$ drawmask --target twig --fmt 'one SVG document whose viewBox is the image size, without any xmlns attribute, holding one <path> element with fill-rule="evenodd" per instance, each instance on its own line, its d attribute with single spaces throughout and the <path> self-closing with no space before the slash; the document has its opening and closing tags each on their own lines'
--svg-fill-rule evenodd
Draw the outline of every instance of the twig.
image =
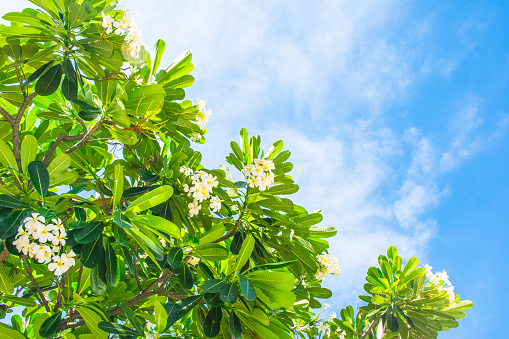
<svg viewBox="0 0 509 339">
<path fill-rule="evenodd" d="M 81 280 L 82 275 L 83 271 L 83 267 L 81 264 L 78 276 L 77 286 L 76 289 L 76 293 L 79 293 Z"/>
<path fill-rule="evenodd" d="M 81 119 L 78 120 L 83 129 L 83 132 L 75 136 L 69 136 L 63 133 L 60 134 L 50 147 L 47 152 L 43 159 L 43 163 L 48 164 L 51 157 L 56 150 L 60 143 L 65 140 L 66 141 L 71 141 L 78 140 L 84 137 L 88 131 L 87 127 Z"/>
<path fill-rule="evenodd" d="M 141 284 L 139 278 L 137 266 L 137 264 L 136 253 L 133 257 L 133 262 L 135 278 L 138 286 L 138 288 L 140 291 L 140 292 L 142 291 Z M 137 244 L 134 249 L 136 252 L 137 250 Z"/>
<path fill-rule="evenodd" d="M 139 294 L 139 295 L 125 303 L 126 307 L 130 307 L 142 300 L 157 294 L 161 294 L 165 295 L 165 293 L 170 291 L 165 291 L 163 287 L 162 287 L 171 276 L 172 274 L 168 272 L 152 283 Z M 61 331 L 66 329 L 78 327 L 84 325 L 84 321 L 72 322 L 76 319 L 81 317 L 78 311 L 75 311 L 65 318 L 61 320 L 60 324 L 57 329 L 57 333 Z M 121 306 L 118 306 L 109 310 L 106 312 L 108 316 L 113 316 L 122 312 L 123 311 Z M 179 295 L 178 300 L 184 299 L 188 296 Z M 157 289 L 152 291 L 151 289 L 157 285 L 160 285 Z"/>
<path fill-rule="evenodd" d="M 102 124 L 104 120 L 102 119 L 101 119 L 87 132 L 81 140 L 66 151 L 64 153 L 69 154 L 76 150 L 79 147 L 87 143 L 87 142 L 94 133 L 100 129 Z"/>
<path fill-rule="evenodd" d="M 218 243 L 227 239 L 231 237 L 236 233 L 237 229 L 237 223 L 236 223 L 232 230 L 228 233 L 222 237 L 212 242 L 213 243 Z"/>
<path fill-rule="evenodd" d="M 29 95 L 25 97 L 16 117 L 14 121 L 11 125 L 13 130 L 13 153 L 16 160 L 18 166 L 18 170 L 22 173 L 21 159 L 20 154 L 20 142 L 19 138 L 20 134 L 19 128 L 22 117 L 23 118 L 25 110 L 30 106 L 33 99 L 38 93 L 34 92 Z"/>
<path fill-rule="evenodd" d="M 361 336 L 360 339 L 363 339 L 367 337 L 375 324 L 381 319 L 384 314 L 385 313 L 383 313 L 376 317 L 366 330 Z"/>
<path fill-rule="evenodd" d="M 14 123 L 14 119 L 12 115 L 4 109 L 5 108 L 0 107 L 0 113 L 12 126 Z"/>
<path fill-rule="evenodd" d="M 53 312 L 58 312 L 56 311 L 60 308 L 62 299 L 62 291 L 65 285 L 66 279 L 67 281 L 68 273 L 70 271 L 66 271 L 63 276 L 60 283 L 60 287 L 58 293 L 57 300 L 54 307 Z"/>
<path fill-rule="evenodd" d="M 50 308 L 48 302 L 32 274 L 31 270 L 29 266 L 25 255 L 22 255 L 22 260 L 24 264 L 24 266 L 27 271 L 28 276 L 34 287 L 40 296 L 41 300 L 44 305 L 47 312 L 50 312 Z"/>
</svg>

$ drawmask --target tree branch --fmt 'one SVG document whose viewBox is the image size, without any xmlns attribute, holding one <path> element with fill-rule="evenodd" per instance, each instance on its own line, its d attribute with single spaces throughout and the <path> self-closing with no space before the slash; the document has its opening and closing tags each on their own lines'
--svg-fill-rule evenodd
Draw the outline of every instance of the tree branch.
<svg viewBox="0 0 509 339">
<path fill-rule="evenodd" d="M 104 120 L 102 119 L 101 119 L 87 132 L 81 140 L 66 151 L 64 153 L 69 154 L 76 150 L 79 147 L 87 143 L 87 142 L 94 133 L 100 129 L 102 124 Z"/>
<path fill-rule="evenodd" d="M 162 277 L 151 283 L 148 287 L 141 291 L 139 295 L 125 303 L 126 307 L 130 307 L 142 300 L 157 294 L 162 294 L 168 292 L 164 290 L 163 286 L 166 282 L 172 275 L 169 271 L 162 276 Z M 60 324 L 57 329 L 57 333 L 66 329 L 71 328 L 75 328 L 84 325 L 84 321 L 72 322 L 76 319 L 81 317 L 78 311 L 75 311 L 65 318 L 61 320 Z M 118 306 L 109 310 L 106 312 L 108 316 L 113 316 L 122 312 L 123 311 L 121 306 Z M 178 295 L 182 298 L 177 300 L 185 299 L 187 296 Z M 156 290 L 150 291 L 157 285 L 158 287 Z"/>
<path fill-rule="evenodd" d="M 14 117 L 8 112 L 4 109 L 4 108 L 0 107 L 0 113 L 11 125 L 11 127 L 14 123 Z"/>
<path fill-rule="evenodd" d="M 29 266 L 25 255 L 22 255 L 21 257 L 25 268 L 27 271 L 28 276 L 31 282 L 38 293 L 44 305 L 47 312 L 50 312 L 50 308 L 48 302 L 45 297 L 43 293 L 32 274 L 31 270 Z"/>
<path fill-rule="evenodd" d="M 13 132 L 13 153 L 16 160 L 18 166 L 18 170 L 22 173 L 21 159 L 20 154 L 20 139 L 19 141 L 20 132 L 19 127 L 25 111 L 31 104 L 32 100 L 38 95 L 34 92 L 29 95 L 25 97 L 16 117 L 13 123 L 11 123 Z"/>
<path fill-rule="evenodd" d="M 70 271 L 66 271 L 64 274 L 60 283 L 60 287 L 58 293 L 57 300 L 54 307 L 53 312 L 58 312 L 56 311 L 60 308 L 62 299 L 62 291 L 65 285 L 66 279 L 67 281 L 68 273 Z"/>
<path fill-rule="evenodd" d="M 218 243 L 227 239 L 231 237 L 236 233 L 237 229 L 237 223 L 236 223 L 232 230 L 228 233 L 222 237 L 212 242 L 213 243 Z"/>
<path fill-rule="evenodd" d="M 43 163 L 48 164 L 51 157 L 56 150 L 60 143 L 65 140 L 66 141 L 72 141 L 81 139 L 85 136 L 88 131 L 87 127 L 81 119 L 78 120 L 83 129 L 83 132 L 77 135 L 73 136 L 69 136 L 63 133 L 60 134 L 50 147 L 47 152 L 43 159 Z"/>
<path fill-rule="evenodd" d="M 374 326 L 380 319 L 385 314 L 383 313 L 376 317 L 366 330 L 361 336 L 360 339 L 363 339 L 367 337 Z"/>
</svg>

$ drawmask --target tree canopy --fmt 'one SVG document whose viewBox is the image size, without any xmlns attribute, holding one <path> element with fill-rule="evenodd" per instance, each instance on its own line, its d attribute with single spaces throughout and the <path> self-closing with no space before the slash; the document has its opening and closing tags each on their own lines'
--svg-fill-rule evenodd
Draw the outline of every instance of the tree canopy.
<svg viewBox="0 0 509 339">
<path fill-rule="evenodd" d="M 203 100 L 187 101 L 184 89 L 194 84 L 191 52 L 184 52 L 167 67 L 160 66 L 166 43 L 159 39 L 150 54 L 141 43 L 141 33 L 133 19 L 112 0 L 30 0 L 36 7 L 3 15 L 10 25 L 0 25 L 0 239 L 0 317 L 11 315 L 11 324 L 1 323 L 0 338 L 205 338 L 437 338 L 438 332 L 456 327 L 473 303 L 459 299 L 445 272 L 433 274 L 429 266 L 419 268 L 416 257 L 404 263 L 393 246 L 378 258 L 379 266 L 368 269 L 362 308 L 347 307 L 337 315 L 322 316 L 322 302 L 333 294 L 321 284 L 326 275 L 340 275 L 340 267 L 326 240 L 336 235 L 335 227 L 321 226 L 321 210 L 309 212 L 288 198 L 300 188 L 289 174 L 293 167 L 282 141 L 275 141 L 268 150 L 261 150 L 261 136 L 250 136 L 245 128 L 240 129 L 240 143 L 232 141 L 226 164 L 210 170 L 201 163 L 202 155 L 191 147 L 192 143 L 205 143 L 206 124 L 211 115 Z"/>
</svg>

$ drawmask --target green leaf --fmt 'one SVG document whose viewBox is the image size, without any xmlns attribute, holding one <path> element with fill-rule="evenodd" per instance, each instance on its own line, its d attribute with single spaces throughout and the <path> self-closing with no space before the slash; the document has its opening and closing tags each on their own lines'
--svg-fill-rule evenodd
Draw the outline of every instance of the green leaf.
<svg viewBox="0 0 509 339">
<path fill-rule="evenodd" d="M 227 281 L 218 279 L 212 279 L 205 282 L 201 285 L 201 289 L 207 292 L 212 293 L 216 293 L 220 291 L 227 283 Z"/>
<path fill-rule="evenodd" d="M 264 158 L 264 159 L 269 160 L 273 159 L 282 149 L 284 146 L 284 145 L 283 141 L 279 140 L 273 143 L 273 144 L 267 152 L 265 153 Z"/>
<path fill-rule="evenodd" d="M 53 94 L 57 90 L 60 85 L 62 74 L 62 68 L 60 64 L 56 64 L 58 65 L 53 66 L 40 77 L 36 84 L 35 88 L 35 92 L 39 95 L 43 96 L 47 96 Z"/>
<path fill-rule="evenodd" d="M 254 238 L 251 234 L 247 236 L 247 237 L 243 242 L 241 249 L 238 254 L 236 262 L 234 266 L 234 272 L 239 272 L 240 270 L 246 263 L 249 259 L 253 251 L 254 246 L 255 244 L 255 240 Z"/>
<path fill-rule="evenodd" d="M 67 75 L 63 78 L 62 85 L 62 93 L 65 98 L 70 101 L 77 98 L 78 90 L 78 86 L 76 82 L 75 81 L 71 81 Z"/>
<path fill-rule="evenodd" d="M 220 261 L 225 259 L 228 257 L 228 253 L 226 249 L 222 246 L 218 244 L 210 243 L 205 243 L 207 244 L 203 244 L 196 247 L 195 250 L 200 257 L 204 260 Z"/>
<path fill-rule="evenodd" d="M 4 324 L 0 323 L 0 339 L 28 339 L 25 335 L 9 326 L 8 326 Z"/>
<path fill-rule="evenodd" d="M 158 244 L 157 244 L 151 239 L 141 232 L 134 229 L 127 230 L 133 237 L 140 246 L 147 254 L 156 263 L 164 259 L 164 256 L 161 249 Z"/>
<path fill-rule="evenodd" d="M 102 236 L 100 236 L 95 240 L 86 244 L 81 248 L 81 262 L 83 266 L 90 268 L 96 267 L 99 263 L 102 258 L 104 251 L 102 239 Z"/>
<path fill-rule="evenodd" d="M 5 168 L 11 167 L 12 168 L 17 168 L 16 160 L 15 159 L 12 151 L 8 145 L 6 144 L 2 138 L 0 138 L 0 162 L 3 166 Z"/>
<path fill-rule="evenodd" d="M 247 274 L 249 272 L 256 270 L 266 270 L 282 268 L 289 266 L 298 261 L 296 260 L 290 260 L 292 261 L 270 263 L 259 265 L 252 267 L 245 271 L 243 274 Z"/>
<path fill-rule="evenodd" d="M 239 317 L 236 314 L 233 310 L 230 313 L 230 320 L 229 324 L 231 335 L 232 335 L 234 339 L 241 339 L 242 335 L 242 329 Z"/>
<path fill-rule="evenodd" d="M 326 299 L 330 298 L 332 295 L 332 293 L 330 289 L 319 287 L 309 287 L 305 290 L 310 293 L 309 294 L 315 298 Z"/>
<path fill-rule="evenodd" d="M 28 166 L 27 169 L 29 173 L 31 182 L 33 186 L 39 193 L 43 199 L 47 196 L 49 187 L 49 173 L 44 163 L 39 161 L 31 161 Z"/>
<path fill-rule="evenodd" d="M 283 184 L 270 187 L 270 188 L 265 191 L 266 193 L 270 193 L 276 195 L 283 195 L 296 193 L 298 191 L 299 187 L 298 185 L 294 184 L 286 183 L 288 184 Z"/>
<path fill-rule="evenodd" d="M 245 157 L 240 159 L 243 160 L 245 164 L 250 164 L 253 162 L 249 140 L 247 129 L 243 128 L 240 131 L 240 135 L 242 151 Z"/>
<path fill-rule="evenodd" d="M 78 114 L 78 115 L 82 120 L 87 121 L 91 121 L 95 119 L 98 115 L 98 113 L 89 112 L 85 111 L 80 111 Z"/>
<path fill-rule="evenodd" d="M 39 335 L 42 337 L 47 338 L 51 338 L 56 332 L 57 328 L 60 323 L 61 319 L 62 311 L 59 312 L 51 316 L 43 322 L 39 331 Z"/>
<path fill-rule="evenodd" d="M 123 335 L 132 336 L 142 336 L 143 334 L 137 332 L 123 325 L 115 323 L 102 321 L 98 323 L 98 328 L 108 333 Z"/>
<path fill-rule="evenodd" d="M 181 306 L 178 305 L 173 303 L 168 303 L 164 305 L 164 308 L 167 314 L 168 315 L 166 324 L 165 331 L 173 325 L 173 323 L 179 319 L 179 315 L 181 310 Z"/>
<path fill-rule="evenodd" d="M 20 200 L 16 198 L 4 194 L 0 194 L 0 206 L 3 207 L 15 209 L 27 208 L 31 207 Z"/>
<path fill-rule="evenodd" d="M 259 205 L 263 207 L 269 208 L 274 210 L 278 210 L 289 213 L 293 211 L 294 207 L 293 203 L 290 199 L 280 198 L 276 196 L 275 196 L 268 199 L 265 199 L 258 202 Z"/>
<path fill-rule="evenodd" d="M 233 283 L 229 283 L 224 286 L 223 287 L 220 292 L 220 298 L 223 302 L 232 304 L 236 302 L 238 295 L 238 291 L 237 286 Z"/>
<path fill-rule="evenodd" d="M 154 61 L 152 66 L 152 70 L 151 75 L 155 75 L 159 66 L 161 59 L 165 49 L 165 44 L 163 40 L 160 39 L 159 38 L 154 47 L 155 49 L 155 54 Z"/>
<path fill-rule="evenodd" d="M 17 306 L 34 307 L 37 305 L 34 300 L 27 298 L 22 298 L 14 296 L 4 295 L 0 298 L 5 302 L 10 302 Z"/>
<path fill-rule="evenodd" d="M 170 249 L 167 256 L 167 261 L 170 266 L 176 268 L 180 266 L 182 262 L 183 256 L 183 252 L 181 248 L 180 248 L 175 247 Z"/>
<path fill-rule="evenodd" d="M 310 237 L 315 238 L 329 238 L 334 236 L 338 233 L 337 232 L 336 228 L 332 227 L 323 227 L 313 226 L 309 228 L 309 231 Z"/>
<path fill-rule="evenodd" d="M 110 336 L 106 332 L 98 328 L 98 324 L 104 320 L 100 314 L 98 314 L 96 310 L 90 307 L 86 306 L 82 306 L 75 309 L 79 312 L 86 324 L 89 329 L 95 337 L 97 339 L 106 339 Z"/>
<path fill-rule="evenodd" d="M 402 271 L 402 275 L 405 275 L 412 270 L 418 265 L 419 261 L 416 257 L 413 257 L 409 259 Z"/>
<path fill-rule="evenodd" d="M 152 215 L 144 215 L 142 216 L 138 216 L 132 220 L 134 221 L 141 222 L 145 226 L 162 232 L 169 235 L 174 238 L 181 239 L 181 231 L 179 227 L 172 222 L 164 218 L 158 216 Z"/>
<path fill-rule="evenodd" d="M 205 321 L 203 327 L 203 331 L 205 335 L 209 338 L 214 338 L 219 334 L 221 326 L 220 325 L 220 321 L 218 322 L 213 319 L 214 313 L 210 310 L 205 319 Z"/>
<path fill-rule="evenodd" d="M 9 238 L 17 233 L 20 226 L 22 222 L 26 215 L 26 210 L 15 210 L 9 214 L 6 218 L 0 221 L 0 239 L 5 239 Z"/>
<path fill-rule="evenodd" d="M 104 229 L 104 224 L 101 222 L 92 222 L 87 224 L 87 226 L 79 229 L 74 233 L 74 238 L 78 244 L 87 244 L 95 240 L 100 237 Z"/>
<path fill-rule="evenodd" d="M 165 185 L 157 188 L 149 192 L 134 200 L 125 211 L 131 211 L 135 213 L 143 211 L 160 204 L 168 200 L 172 196 L 173 192 L 173 188 L 169 185 Z"/>
<path fill-rule="evenodd" d="M 103 280 L 101 276 L 105 269 L 104 266 L 104 262 L 101 261 L 98 266 L 95 267 L 91 269 L 90 276 L 90 286 L 95 295 L 103 295 L 107 290 L 107 285 Z"/>
<path fill-rule="evenodd" d="M 106 280 L 107 284 L 111 286 L 115 286 L 119 282 L 120 278 L 120 271 L 118 267 L 118 262 L 117 257 L 110 242 L 108 240 L 105 247 L 106 271 Z"/>
<path fill-rule="evenodd" d="M 184 263 L 176 270 L 178 275 L 178 279 L 180 284 L 184 289 L 189 290 L 192 288 L 194 283 L 192 273 L 189 268 L 187 264 Z"/>
<path fill-rule="evenodd" d="M 70 59 L 69 58 L 65 58 L 63 64 L 62 64 L 65 75 L 70 81 L 75 82 L 76 82 L 76 73 L 73 65 Z"/>
<path fill-rule="evenodd" d="M 6 294 L 10 295 L 13 293 L 14 289 L 13 283 L 12 283 L 7 274 L 3 265 L 0 265 L 0 291 L 1 291 Z"/>
<path fill-rule="evenodd" d="M 21 86 L 22 87 L 24 87 L 36 80 L 41 76 L 48 70 L 50 69 L 50 68 L 53 64 L 55 60 L 51 60 L 40 67 L 27 78 L 27 80 L 25 80 Z"/>
<path fill-rule="evenodd" d="M 116 164 L 114 170 L 114 185 L 112 201 L 112 206 L 116 206 L 120 201 L 122 196 L 123 190 L 124 178 L 122 166 L 120 164 Z"/>
<path fill-rule="evenodd" d="M 76 2 L 74 2 L 74 1 L 70 3 L 69 8 L 69 14 L 68 21 L 71 28 L 73 28 L 77 27 L 83 22 L 87 21 L 89 18 L 88 12 L 81 6 Z"/>
<path fill-rule="evenodd" d="M 168 316 L 166 311 L 163 306 L 159 301 L 155 300 L 154 303 L 155 322 L 157 333 L 163 333 L 166 327 L 167 321 Z"/>
<path fill-rule="evenodd" d="M 31 134 L 27 134 L 22 141 L 20 153 L 21 158 L 22 170 L 25 173 L 27 173 L 27 168 L 29 163 L 35 161 L 36 156 L 37 152 L 37 139 Z"/>
<path fill-rule="evenodd" d="M 65 171 L 70 166 L 72 161 L 70 156 L 67 154 L 63 153 L 55 157 L 51 162 L 48 167 L 48 172 L 50 177 L 50 181 L 54 181 L 52 180 L 59 174 Z"/>
<path fill-rule="evenodd" d="M 242 293 L 247 300 L 252 301 L 256 299 L 256 292 L 253 287 L 251 283 L 246 277 L 242 276 L 239 277 L 239 282 L 241 290 Z"/>
<path fill-rule="evenodd" d="M 77 99 L 75 99 L 71 100 L 72 103 L 77 105 L 80 106 L 81 110 L 82 110 L 88 113 L 93 113 L 97 114 L 101 113 L 101 109 L 97 107 L 91 105 L 81 100 Z"/>
<path fill-rule="evenodd" d="M 202 244 L 209 243 L 214 241 L 220 238 L 226 231 L 226 229 L 223 223 L 216 223 L 218 224 L 214 224 L 212 228 L 210 229 L 204 234 L 199 237 L 199 243 Z"/>
<path fill-rule="evenodd" d="M 113 219 L 114 223 L 124 229 L 130 229 L 132 226 L 130 220 L 123 214 L 121 210 L 115 210 L 114 213 L 114 217 Z"/>
<path fill-rule="evenodd" d="M 388 314 L 387 317 L 386 323 L 389 330 L 393 332 L 397 332 L 398 330 L 398 322 L 396 316 L 395 316 L 392 314 Z"/>
<path fill-rule="evenodd" d="M 136 331 L 140 333 L 144 333 L 143 327 L 142 327 L 136 319 L 135 316 L 132 311 L 127 305 L 123 304 L 122 303 L 121 307 L 124 312 L 124 313 L 131 324 L 136 330 Z"/>
</svg>

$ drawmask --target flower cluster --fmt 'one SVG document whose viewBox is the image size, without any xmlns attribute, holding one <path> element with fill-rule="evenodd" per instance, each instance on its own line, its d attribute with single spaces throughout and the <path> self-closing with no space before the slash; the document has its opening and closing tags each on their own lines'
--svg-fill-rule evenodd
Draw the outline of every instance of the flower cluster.
<svg viewBox="0 0 509 339">
<path fill-rule="evenodd" d="M 106 29 L 106 34 L 110 34 L 113 33 L 117 35 L 125 35 L 125 41 L 128 47 L 131 57 L 138 58 L 142 47 L 141 40 L 141 33 L 133 19 L 130 18 L 126 12 L 121 20 L 115 20 L 109 15 L 103 15 L 102 27 Z"/>
<path fill-rule="evenodd" d="M 317 256 L 318 262 L 323 266 L 320 267 L 315 275 L 315 279 L 319 280 L 323 280 L 328 274 L 339 276 L 341 272 L 341 268 L 338 261 L 336 257 L 329 253 L 324 252 Z"/>
<path fill-rule="evenodd" d="M 221 208 L 221 202 L 223 201 L 216 197 L 211 195 L 213 188 L 218 186 L 217 177 L 203 171 L 198 171 L 195 173 L 189 168 L 185 166 L 182 166 L 179 171 L 192 180 L 191 185 L 185 184 L 183 186 L 184 191 L 188 193 L 188 197 L 193 197 L 193 202 L 188 204 L 189 212 L 189 216 L 192 217 L 198 214 L 201 209 L 201 203 L 205 200 L 209 200 L 210 206 L 213 212 L 218 212 Z"/>
<path fill-rule="evenodd" d="M 193 122 L 199 127 L 202 133 L 205 132 L 205 127 L 208 121 L 212 114 L 211 110 L 206 110 L 206 102 L 202 100 L 196 98 L 195 103 L 194 103 L 198 110 L 198 114 Z M 190 136 L 190 140 L 194 142 L 197 142 L 202 139 L 203 135 L 199 133 L 195 132 Z"/>
<path fill-rule="evenodd" d="M 445 292 L 446 295 L 450 303 L 454 303 L 455 299 L 454 287 L 450 281 L 449 282 L 449 277 L 445 270 L 441 272 L 432 273 L 432 267 L 426 264 L 424 267 L 426 271 L 426 277 L 428 280 L 428 284 L 435 286 L 438 286 L 438 292 Z"/>
<path fill-rule="evenodd" d="M 254 165 L 248 165 L 244 167 L 241 171 L 246 177 L 249 187 L 253 188 L 256 187 L 261 191 L 266 190 L 270 186 L 274 184 L 274 173 L 271 171 L 275 169 L 275 166 L 273 162 L 269 160 L 258 159 L 254 159 Z"/>
<path fill-rule="evenodd" d="M 72 250 L 68 253 L 60 253 L 63 246 L 65 246 L 66 232 L 61 220 L 57 218 L 51 220 L 51 223 L 46 225 L 46 221 L 44 217 L 36 213 L 32 213 L 30 217 L 25 218 L 19 227 L 16 239 L 13 243 L 18 251 L 31 258 L 35 258 L 40 264 L 48 264 L 49 271 L 54 271 L 55 276 L 60 276 L 75 264 L 75 254 Z"/>
</svg>

